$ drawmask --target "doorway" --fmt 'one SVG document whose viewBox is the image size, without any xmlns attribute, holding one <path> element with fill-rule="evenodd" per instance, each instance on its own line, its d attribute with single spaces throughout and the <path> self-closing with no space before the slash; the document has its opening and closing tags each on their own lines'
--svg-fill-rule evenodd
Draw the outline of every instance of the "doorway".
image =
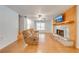
<svg viewBox="0 0 79 59">
<path fill-rule="evenodd" d="M 36 30 L 38 30 L 40 32 L 45 32 L 45 22 L 36 22 Z"/>
</svg>

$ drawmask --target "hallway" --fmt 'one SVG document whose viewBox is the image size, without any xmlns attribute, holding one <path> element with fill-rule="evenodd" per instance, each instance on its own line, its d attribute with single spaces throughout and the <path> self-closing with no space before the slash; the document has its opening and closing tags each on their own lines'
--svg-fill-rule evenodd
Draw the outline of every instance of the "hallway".
<svg viewBox="0 0 79 59">
<path fill-rule="evenodd" d="M 77 49 L 63 46 L 63 45 L 56 41 L 57 40 L 51 39 L 51 38 L 49 33 L 43 34 L 45 33 L 41 33 L 40 35 L 39 33 L 39 44 L 37 45 L 29 45 L 24 48 L 23 47 L 22 34 L 19 36 L 19 40 L 16 42 L 15 42 L 7 47 L 1 50 L 0 52 L 3 53 L 10 53 L 8 52 L 13 53 L 53 53 L 51 52 L 56 53 L 62 53 L 66 52 L 64 53 L 68 52 L 66 53 L 78 52 L 79 52 L 79 51 L 77 51 Z"/>
</svg>

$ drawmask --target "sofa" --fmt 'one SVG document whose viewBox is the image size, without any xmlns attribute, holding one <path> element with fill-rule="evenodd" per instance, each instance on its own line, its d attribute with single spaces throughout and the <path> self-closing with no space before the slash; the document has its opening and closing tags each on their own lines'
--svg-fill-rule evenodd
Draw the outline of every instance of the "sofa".
<svg viewBox="0 0 79 59">
<path fill-rule="evenodd" d="M 39 43 L 38 40 L 39 42 L 39 32 L 34 30 L 35 29 L 27 29 L 29 30 L 25 30 L 21 33 L 23 33 L 23 38 L 25 43 L 29 45 L 35 45 Z"/>
</svg>

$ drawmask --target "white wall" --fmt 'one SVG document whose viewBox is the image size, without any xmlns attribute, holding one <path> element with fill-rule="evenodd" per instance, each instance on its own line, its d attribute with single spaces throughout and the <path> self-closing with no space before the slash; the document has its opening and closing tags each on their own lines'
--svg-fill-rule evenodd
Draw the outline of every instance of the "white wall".
<svg viewBox="0 0 79 59">
<path fill-rule="evenodd" d="M 18 14 L 5 6 L 0 6 L 0 48 L 3 48 L 15 41 L 17 40 L 18 28 Z"/>
<path fill-rule="evenodd" d="M 51 32 L 52 33 L 53 32 L 52 28 L 53 30 L 52 20 L 48 21 L 46 21 L 46 32 Z"/>
<path fill-rule="evenodd" d="M 77 9 L 77 38 L 76 43 L 76 47 L 79 48 L 79 7 L 78 5 L 76 11 Z"/>
</svg>

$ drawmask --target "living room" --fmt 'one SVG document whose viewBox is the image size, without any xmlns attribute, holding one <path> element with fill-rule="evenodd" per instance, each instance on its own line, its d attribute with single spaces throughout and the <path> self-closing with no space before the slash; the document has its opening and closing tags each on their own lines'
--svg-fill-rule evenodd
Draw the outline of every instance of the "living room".
<svg viewBox="0 0 79 59">
<path fill-rule="evenodd" d="M 79 19 L 78 21 L 79 17 L 78 19 L 79 14 L 77 13 L 79 13 L 78 9 L 79 11 L 79 6 L 75 5 L 48 5 L 50 6 L 46 5 L 47 6 L 41 5 L 43 6 L 38 5 L 34 6 L 30 5 L 31 6 L 26 5 L 22 6 L 16 5 L 14 6 L 10 5 L 8 6 L 0 6 L 0 10 L 1 14 L 0 18 L 3 20 L 0 20 L 0 25 L 1 23 L 0 33 L 1 37 L 0 38 L 0 44 L 1 44 L 0 46 L 1 50 L 0 52 L 25 52 L 23 51 L 27 52 L 70 52 L 79 51 L 77 50 L 79 47 L 79 41 L 78 37 L 79 31 L 78 29 L 79 27 L 78 28 L 79 23 L 78 25 Z M 39 42 L 40 40 L 40 44 Z M 64 47 L 64 51 L 63 50 Z M 70 51 L 71 50 L 73 51 Z"/>
</svg>

